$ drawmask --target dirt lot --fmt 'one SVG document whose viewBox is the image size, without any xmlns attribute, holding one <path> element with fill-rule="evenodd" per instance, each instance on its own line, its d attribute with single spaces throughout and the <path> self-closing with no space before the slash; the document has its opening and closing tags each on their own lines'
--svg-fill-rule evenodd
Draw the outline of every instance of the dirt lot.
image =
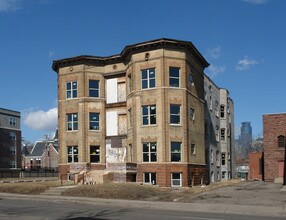
<svg viewBox="0 0 286 220">
<path fill-rule="evenodd" d="M 58 181 L 42 181 L 38 182 L 18 182 L 4 183 L 0 183 L 0 192 L 7 193 L 27 194 L 32 194 L 34 195 L 39 194 L 43 192 L 51 187 L 55 187 L 60 186 L 60 182 Z"/>
<path fill-rule="evenodd" d="M 268 183 L 257 181 L 248 181 L 233 180 L 225 182 L 214 183 L 204 187 L 198 186 L 190 188 L 171 189 L 169 188 L 160 188 L 156 186 L 151 186 L 141 185 L 134 183 L 116 183 L 96 185 L 86 185 L 68 189 L 62 194 L 65 196 L 74 196 L 96 198 L 119 199 L 154 201 L 170 201 L 186 203 L 206 203 L 252 205 L 269 206 L 286 207 L 286 191 L 281 191 L 282 184 Z M 34 183 L 30 182 L 26 183 L 0 183 L 0 192 L 27 194 L 39 194 L 51 187 L 61 186 L 59 181 L 48 181 L 46 182 L 38 182 Z M 70 182 L 65 184 L 71 184 Z"/>
<path fill-rule="evenodd" d="M 235 185 L 222 187 L 207 191 L 199 194 L 188 196 L 181 199 L 181 202 L 204 203 L 234 204 L 245 205 L 245 204 L 249 205 L 272 206 L 286 206 L 286 191 L 281 191 L 282 184 L 272 183 L 267 183 L 260 181 L 245 181 Z"/>
</svg>

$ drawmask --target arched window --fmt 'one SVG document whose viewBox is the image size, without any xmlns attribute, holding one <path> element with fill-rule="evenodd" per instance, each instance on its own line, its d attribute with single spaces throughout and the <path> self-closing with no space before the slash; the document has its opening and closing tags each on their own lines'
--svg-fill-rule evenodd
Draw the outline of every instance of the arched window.
<svg viewBox="0 0 286 220">
<path fill-rule="evenodd" d="M 285 146 L 285 136 L 281 135 L 279 136 L 278 137 L 278 147 L 281 148 L 279 147 L 284 148 Z"/>
</svg>

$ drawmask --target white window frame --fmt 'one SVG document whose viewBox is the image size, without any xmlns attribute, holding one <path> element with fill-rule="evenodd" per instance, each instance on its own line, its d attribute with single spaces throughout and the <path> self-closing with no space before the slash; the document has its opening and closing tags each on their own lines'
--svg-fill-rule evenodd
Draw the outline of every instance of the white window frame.
<svg viewBox="0 0 286 220">
<path fill-rule="evenodd" d="M 67 146 L 67 163 L 78 163 L 79 161 L 79 151 L 78 146 Z M 71 162 L 69 162 L 68 158 L 71 157 Z M 72 149 L 71 153 L 69 153 L 69 149 Z M 73 153 L 76 151 L 74 150 L 77 150 L 77 154 Z M 75 161 L 76 155 L 77 157 L 77 161 Z"/>
<path fill-rule="evenodd" d="M 156 73 L 155 68 L 150 68 L 146 69 L 142 69 L 141 72 L 141 88 L 142 90 L 145 89 L 155 88 L 156 87 Z M 147 78 L 144 78 L 143 80 L 143 71 L 146 71 L 147 73 Z M 153 80 L 155 81 L 155 82 L 154 86 L 150 87 L 150 81 Z M 143 81 L 147 81 L 147 87 L 145 88 L 143 88 Z M 150 73 L 152 69 L 154 72 L 154 77 L 150 77 Z"/>
<path fill-rule="evenodd" d="M 9 133 L 10 137 L 10 140 L 14 140 L 15 141 L 17 139 L 16 134 L 14 131 L 10 131 L 10 135 Z"/>
<path fill-rule="evenodd" d="M 95 98 L 99 98 L 100 96 L 100 80 L 93 79 L 89 79 L 89 97 Z M 92 81 L 96 81 L 98 84 L 98 88 L 94 88 L 90 86 L 90 82 Z M 91 96 L 91 91 L 97 91 L 98 92 L 98 96 Z"/>
<path fill-rule="evenodd" d="M 89 115 L 89 130 L 93 130 L 98 131 L 100 130 L 100 113 L 98 112 L 90 112 Z M 91 114 L 96 114 L 98 116 L 98 120 L 93 119 L 91 118 Z M 92 128 L 91 124 L 93 123 L 99 123 L 97 124 L 99 125 L 94 128 Z"/>
<path fill-rule="evenodd" d="M 182 187 L 182 173 L 171 173 L 171 187 Z M 175 179 L 173 178 L 173 174 L 179 174 L 180 176 L 180 178 L 179 179 Z M 179 184 L 174 184 L 174 181 L 179 181 Z"/>
<path fill-rule="evenodd" d="M 155 142 L 144 142 L 146 143 L 142 143 L 142 150 L 143 154 L 142 157 L 143 155 L 142 161 L 145 163 L 156 163 L 158 159 L 157 156 L 157 143 Z M 151 161 L 151 159 L 154 154 L 156 156 L 156 160 L 155 161 Z M 147 145 L 148 149 L 149 150 L 145 152 L 144 149 L 144 145 Z M 144 155 L 147 155 L 148 159 L 148 161 L 144 161 Z M 152 151 L 152 149 L 155 145 L 156 151 Z"/>
<path fill-rule="evenodd" d="M 78 86 L 77 81 L 69 81 L 71 82 L 66 82 L 66 99 L 70 99 L 77 98 L 78 96 Z M 70 89 L 68 89 L 68 85 L 70 84 Z M 75 87 L 77 88 L 73 88 L 74 83 L 75 83 Z M 75 96 L 74 93 L 74 92 L 76 92 Z M 70 92 L 70 96 L 68 95 Z"/>
<path fill-rule="evenodd" d="M 144 184 L 149 184 L 156 185 L 157 177 L 157 176 L 156 172 L 144 172 L 143 174 L 143 178 Z M 147 183 L 146 176 L 147 175 L 148 175 L 149 180 Z M 152 177 L 154 177 L 151 175 L 155 175 L 155 180 L 153 179 L 152 181 Z"/>
<path fill-rule="evenodd" d="M 67 131 L 77 131 L 78 129 L 78 113 L 69 113 L 66 115 L 67 119 Z M 71 116 L 71 120 L 69 122 L 69 116 Z M 71 125 L 71 129 L 69 129 L 69 125 Z M 74 119 L 76 118 L 77 120 Z"/>
<path fill-rule="evenodd" d="M 9 124 L 12 126 L 16 126 L 16 118 L 14 117 L 10 117 L 9 120 Z"/>
<path fill-rule="evenodd" d="M 170 104 L 170 123 L 172 125 L 181 125 L 181 105 L 179 104 Z M 179 113 L 173 113 L 171 112 L 172 106 L 180 107 L 179 108 Z M 179 117 L 179 123 L 173 123 L 171 122 L 172 120 L 171 121 L 172 116 L 175 117 L 173 116 L 178 117 Z"/>
<path fill-rule="evenodd" d="M 90 145 L 90 163 L 100 163 L 100 146 L 98 145 Z M 98 157 L 98 161 L 95 162 L 91 160 L 92 157 L 96 157 L 94 158 Z M 95 148 L 95 152 L 93 152 L 92 154 L 91 149 L 93 146 Z"/>
<path fill-rule="evenodd" d="M 182 162 L 182 142 L 172 141 L 170 145 L 171 145 L 170 150 L 171 148 L 171 159 L 170 157 L 171 162 L 175 162 L 179 163 Z M 177 143 L 181 145 L 180 146 L 179 152 L 173 150 L 172 148 L 173 146 L 172 145 Z M 179 161 L 172 160 L 172 156 L 173 154 L 177 154 L 180 155 Z"/>
<path fill-rule="evenodd" d="M 169 85 L 170 87 L 174 87 L 176 88 L 180 87 L 181 84 L 180 79 L 180 74 L 181 76 L 180 71 L 181 73 L 180 68 L 181 67 L 176 67 L 170 66 L 169 69 Z M 178 78 L 177 76 L 171 76 L 171 70 L 172 68 L 178 70 L 179 74 Z M 178 86 L 171 85 L 171 79 L 178 80 Z"/>
<path fill-rule="evenodd" d="M 142 126 L 156 125 L 157 124 L 157 120 L 156 116 L 157 112 L 156 105 L 145 105 L 147 106 L 143 106 L 141 107 L 142 111 Z M 151 114 L 151 108 L 155 108 L 155 114 Z M 147 118 L 148 122 L 147 124 L 144 124 L 144 118 Z M 151 118 L 155 118 L 155 123 L 151 123 Z M 144 110 L 142 109 L 147 108 L 147 114 L 144 114 Z"/>
</svg>

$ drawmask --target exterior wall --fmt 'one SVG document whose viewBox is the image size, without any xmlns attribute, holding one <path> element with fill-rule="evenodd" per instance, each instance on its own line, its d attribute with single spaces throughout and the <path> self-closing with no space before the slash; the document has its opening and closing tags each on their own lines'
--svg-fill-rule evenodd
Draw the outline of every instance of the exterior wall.
<svg viewBox="0 0 286 220">
<path fill-rule="evenodd" d="M 263 180 L 263 153 L 261 152 L 256 152 L 254 153 L 250 153 L 249 156 L 249 180 Z"/>
<path fill-rule="evenodd" d="M 10 169 L 21 168 L 21 141 L 20 118 L 20 112 L 18 112 L 10 110 L 0 108 L 0 169 Z M 9 124 L 11 119 L 13 120 L 13 123 Z M 13 138 L 11 138 L 11 134 L 13 134 Z"/>
<path fill-rule="evenodd" d="M 58 168 L 58 153 L 55 149 L 51 143 L 50 145 L 48 145 L 46 150 L 44 152 L 41 159 L 42 163 L 41 165 L 42 169 L 49 170 L 57 170 Z"/>
<path fill-rule="evenodd" d="M 220 126 L 220 90 L 215 84 L 209 77 L 205 76 L 204 79 L 205 103 L 205 131 L 206 153 L 206 160 L 208 172 L 208 183 L 220 181 L 221 173 L 220 166 L 221 168 L 220 159 L 221 150 L 219 138 Z M 215 157 L 219 154 L 219 158 Z"/>
<path fill-rule="evenodd" d="M 182 186 L 188 186 L 193 176 L 195 184 L 205 184 L 205 159 L 204 122 L 203 65 L 199 63 L 196 57 L 183 47 L 173 49 L 156 47 L 130 53 L 124 62 L 112 62 L 112 64 L 76 64 L 64 66 L 58 69 L 59 135 L 59 169 L 62 177 L 69 173 L 75 173 L 85 170 L 92 169 L 105 170 L 106 174 L 114 180 L 123 178 L 126 180 L 134 178 L 134 166 L 131 167 L 123 164 L 132 163 L 137 164 L 137 182 L 143 182 L 143 173 L 156 170 L 159 186 L 171 186 L 171 173 L 180 173 L 182 177 Z M 141 89 L 141 69 L 155 68 L 156 84 L 155 88 Z M 142 124 L 142 106 L 156 105 L 156 124 L 147 126 Z M 157 142 L 156 162 L 143 162 L 143 145 L 147 142 Z M 169 67 L 178 67 L 180 71 L 180 87 L 169 87 Z M 96 98 L 89 98 L 88 84 L 89 79 L 95 79 L 100 81 L 100 96 Z M 180 105 L 180 124 L 174 125 L 170 124 L 170 104 Z M 181 142 L 181 161 L 171 162 L 171 141 Z M 78 129 L 74 131 L 67 131 L 66 115 L 71 113 L 78 113 Z M 89 112 L 100 112 L 99 130 L 95 131 L 89 130 Z M 100 163 L 90 164 L 90 155 L 89 148 L 90 144 L 100 146 Z M 77 81 L 77 98 L 66 99 L 66 82 Z M 79 161 L 74 164 L 67 162 L 67 146 L 77 146 Z M 194 109 L 195 115 L 191 117 L 190 108 Z M 191 152 L 191 146 L 195 146 L 195 151 Z M 120 175 L 116 169 L 123 169 Z M 192 79 L 190 83 L 190 74 Z"/>
<path fill-rule="evenodd" d="M 221 150 L 222 156 L 224 152 L 225 154 L 225 165 L 222 165 L 221 168 L 222 176 L 224 171 L 225 172 L 225 176 L 224 180 L 227 180 L 232 178 L 234 171 L 234 154 L 233 150 L 235 149 L 234 134 L 234 112 L 233 101 L 230 99 L 228 90 L 224 89 L 220 89 L 220 107 L 224 106 L 224 116 L 223 118 L 221 114 L 220 121 L 220 130 L 224 129 L 225 133 L 224 134 L 225 138 L 223 140 L 222 135 L 221 131 L 220 133 Z"/>
<path fill-rule="evenodd" d="M 278 147 L 278 137 L 281 135 L 285 137 L 286 135 L 286 113 L 283 114 L 273 114 L 263 115 L 264 142 L 264 163 L 265 181 L 282 181 L 281 175 L 283 172 L 281 169 L 283 169 L 285 158 L 285 142 L 283 147 Z M 279 167 L 280 169 L 280 175 L 279 174 Z"/>
</svg>

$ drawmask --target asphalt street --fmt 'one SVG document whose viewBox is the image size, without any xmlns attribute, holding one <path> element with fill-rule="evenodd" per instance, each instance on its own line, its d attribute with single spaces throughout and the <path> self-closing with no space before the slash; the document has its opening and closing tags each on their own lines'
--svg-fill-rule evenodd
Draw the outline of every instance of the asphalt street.
<svg viewBox="0 0 286 220">
<path fill-rule="evenodd" d="M 236 220 L 254 220 L 258 219 L 261 220 L 272 219 L 274 220 L 285 219 L 285 217 L 278 217 L 256 216 L 252 215 L 250 216 L 241 214 L 221 213 L 208 213 L 192 212 L 192 210 L 186 211 L 163 210 L 159 210 L 147 208 L 119 207 L 107 205 L 93 205 L 87 204 L 65 203 L 58 201 L 39 201 L 19 199 L 0 199 L 0 219 L 3 220 L 45 220 L 89 220 L 87 219 L 96 220 L 110 220 L 129 219 L 144 220 L 148 219 L 157 220 L 189 220 L 229 220 L 227 219 Z"/>
</svg>

